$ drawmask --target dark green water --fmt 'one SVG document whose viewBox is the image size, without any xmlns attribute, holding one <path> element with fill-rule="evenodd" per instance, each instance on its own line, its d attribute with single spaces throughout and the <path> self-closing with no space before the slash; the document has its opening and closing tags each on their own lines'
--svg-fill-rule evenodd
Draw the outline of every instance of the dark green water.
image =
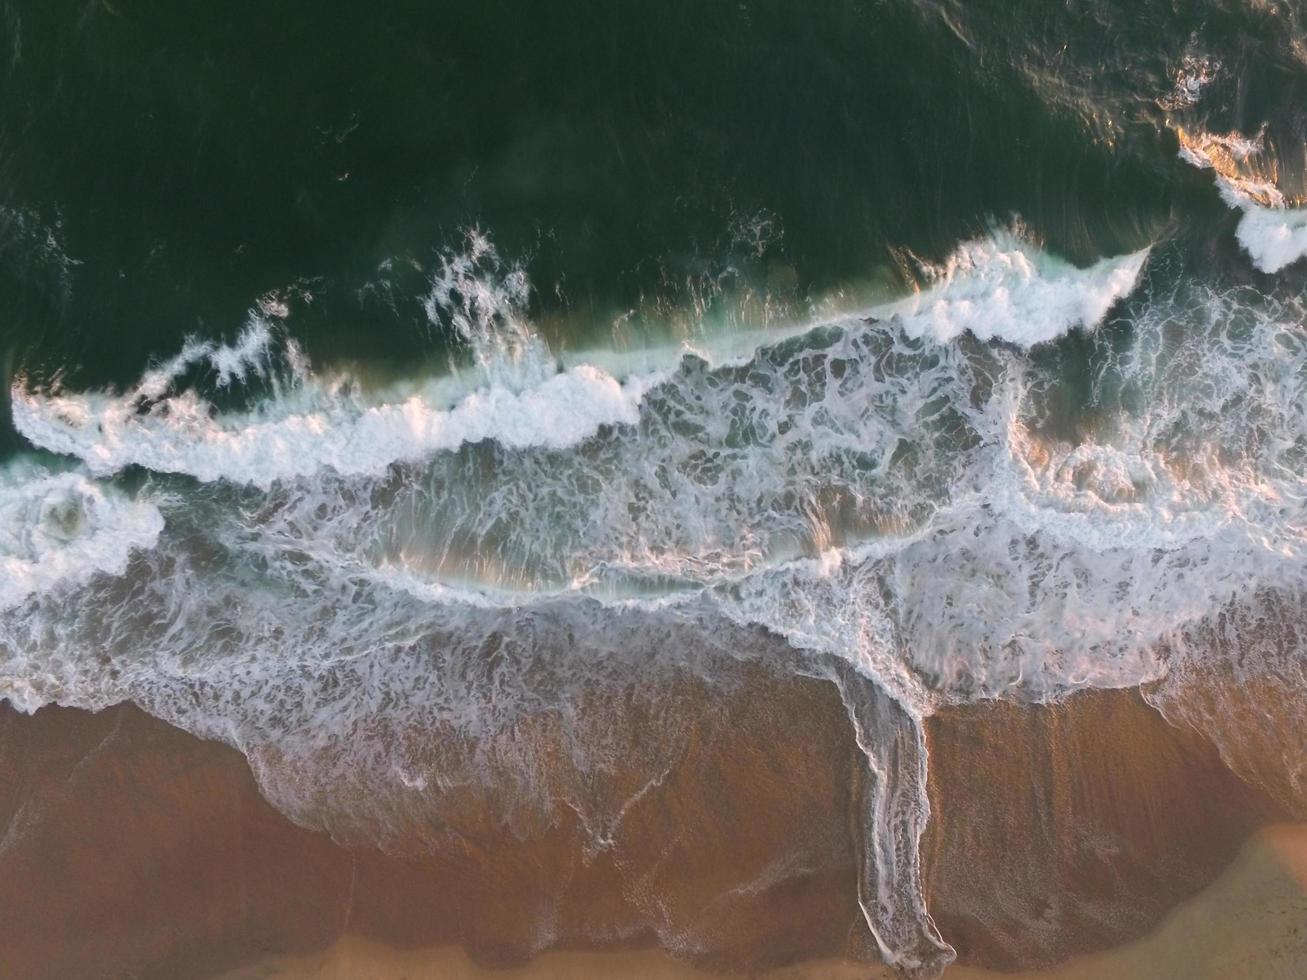
<svg viewBox="0 0 1307 980">
<path fill-rule="evenodd" d="M 1202 225 L 1224 215 L 1207 182 L 1180 163 L 1157 104 L 1192 38 L 1223 63 L 1200 112 L 1214 127 L 1254 129 L 1269 117 L 1281 145 L 1301 144 L 1307 72 L 1293 43 L 1295 8 L 1232 4 L 1104 3 L 965 5 L 895 2 L 595 2 L 377 3 L 8 2 L 0 16 L 0 330 L 20 369 L 39 379 L 59 370 L 77 386 L 132 380 L 148 357 L 170 355 L 185 334 L 230 335 L 258 295 L 296 283 L 310 284 L 316 301 L 295 315 L 295 332 L 314 355 L 406 363 L 442 354 L 416 305 L 422 274 L 396 284 L 394 305 L 362 290 L 386 259 L 430 266 L 435 250 L 478 226 L 532 274 L 534 307 L 600 323 L 648 298 L 687 303 L 687 284 L 732 270 L 804 298 L 893 266 L 892 249 L 941 258 L 959 241 L 1017 213 L 1055 252 L 1080 261 L 1139 248 L 1190 217 Z M 780 231 L 762 256 L 738 232 L 760 215 Z"/>
</svg>

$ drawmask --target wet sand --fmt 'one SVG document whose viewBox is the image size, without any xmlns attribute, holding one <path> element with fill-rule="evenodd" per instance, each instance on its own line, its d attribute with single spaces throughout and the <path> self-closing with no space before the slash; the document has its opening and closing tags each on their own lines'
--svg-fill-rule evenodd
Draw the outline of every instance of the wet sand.
<svg viewBox="0 0 1307 980">
<path fill-rule="evenodd" d="M 998 980 L 1002 977 L 1057 980 L 1289 980 L 1307 973 L 1307 824 L 1283 824 L 1260 830 L 1239 853 L 1231 867 L 1204 891 L 1169 914 L 1156 931 L 1136 942 L 1097 954 L 1082 956 L 1048 970 L 1004 973 L 956 965 L 945 972 L 946 980 Z M 657 951 L 594 953 L 545 953 L 520 969 L 494 970 L 478 966 L 459 948 L 400 951 L 348 936 L 319 955 L 263 961 L 232 972 L 223 980 L 345 980 L 364 976 L 382 980 L 563 980 L 574 978 L 622 977 L 637 980 L 706 980 L 723 975 L 698 970 Z M 770 980 L 890 980 L 892 971 L 848 960 L 822 960 L 754 975 Z"/>
<path fill-rule="evenodd" d="M 444 802 L 419 850 L 348 847 L 290 822 L 262 799 L 244 757 L 224 745 L 201 741 L 125 705 L 96 714 L 50 707 L 30 717 L 0 707 L 0 975 L 22 977 L 400 977 L 701 976 L 704 970 L 800 977 L 874 975 L 874 948 L 856 904 L 860 758 L 833 686 L 747 668 L 728 694 L 693 681 L 595 695 L 631 725 L 624 751 L 658 735 L 665 722 L 654 707 L 673 696 L 682 725 L 654 780 L 643 757 L 630 765 L 631 779 L 583 780 L 556 744 L 563 732 L 545 721 L 515 731 L 567 786 L 585 785 L 594 812 L 616 815 L 598 831 L 566 806 L 527 825 L 504 823 L 484 792 Z M 960 953 L 950 977 L 1057 967 L 1050 977 L 1223 976 L 1212 964 L 1235 961 L 1247 976 L 1295 976 L 1307 967 L 1303 882 L 1307 880 L 1307 833 L 1270 797 L 1232 776 L 1206 738 L 1166 723 L 1135 691 L 1087 692 L 1050 707 L 988 703 L 943 713 L 929 723 L 932 822 L 921 847 L 928 901 L 940 930 Z"/>
</svg>

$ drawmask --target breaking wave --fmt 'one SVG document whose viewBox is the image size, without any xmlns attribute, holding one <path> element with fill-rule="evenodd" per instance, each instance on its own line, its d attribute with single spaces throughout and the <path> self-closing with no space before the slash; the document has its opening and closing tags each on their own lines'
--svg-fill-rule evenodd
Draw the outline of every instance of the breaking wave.
<svg viewBox="0 0 1307 980">
<path fill-rule="evenodd" d="M 127 390 L 78 393 L 30 390 L 20 380 L 11 391 L 16 429 L 36 447 L 81 459 L 94 475 L 108 476 L 131 466 L 262 487 L 329 468 L 342 475 L 376 475 L 395 462 L 415 461 L 481 441 L 494 441 L 509 449 L 573 447 L 594 436 L 602 426 L 636 424 L 645 395 L 667 378 L 667 370 L 625 370 L 620 357 L 573 355 L 570 367 L 550 351 L 524 317 L 530 287 L 520 269 L 504 267 L 484 236 L 472 235 L 467 251 L 444 257 L 424 305 L 433 324 L 447 323 L 474 355 L 472 370 L 369 392 L 347 374 L 314 375 L 293 339 L 279 344 L 270 318 L 256 312 L 232 345 L 193 340 Z M 863 313 L 868 318 L 893 320 L 907 337 L 946 342 L 967 331 L 982 340 L 999 338 L 1024 347 L 1049 341 L 1075 327 L 1093 327 L 1135 283 L 1148 251 L 1078 269 L 1041 252 L 1012 233 L 964 244 L 942 265 L 921 264 L 926 288 L 907 299 Z M 273 396 L 247 412 L 223 413 L 197 388 L 182 385 L 206 368 L 214 388 L 225 388 L 253 378 L 271 383 Z M 740 359 L 735 348 L 715 348 L 709 339 L 695 351 L 714 360 Z M 650 352 L 637 352 L 630 365 L 649 366 Z M 783 332 L 801 334 L 818 324 L 802 324 Z M 673 353 L 666 367 L 672 368 L 681 355 Z"/>
<path fill-rule="evenodd" d="M 1307 209 L 1293 206 L 1277 185 L 1274 166 L 1261 160 L 1266 151 L 1264 130 L 1252 139 L 1235 134 L 1220 135 L 1180 132 L 1181 158 L 1198 168 L 1213 170 L 1221 197 L 1229 207 L 1244 212 L 1236 230 L 1236 238 L 1259 270 L 1268 273 L 1278 273 L 1307 255 Z"/>
<path fill-rule="evenodd" d="M 866 812 L 863 912 L 888 961 L 930 973 L 952 957 L 924 907 L 915 850 L 928 815 L 922 719 L 945 704 L 982 698 L 1050 699 L 1079 688 L 1148 685 L 1164 711 L 1179 712 L 1173 686 L 1236 653 L 1192 641 L 1234 610 L 1290 608 L 1307 569 L 1307 337 L 1300 300 L 1207 286 L 1152 266 L 1147 250 L 1078 268 L 1040 251 L 1017 232 L 998 232 L 922 269 L 919 291 L 868 311 L 757 335 L 746 352 L 715 356 L 710 336 L 651 371 L 551 351 L 524 315 L 529 283 L 499 263 L 484 238 L 444 263 L 428 294 L 430 316 L 460 336 L 470 357 L 443 376 L 370 388 L 348 374 L 312 370 L 284 327 L 256 314 L 232 344 L 193 341 L 126 391 L 72 392 L 13 386 L 13 424 L 35 448 L 72 459 L 6 472 L 0 508 L 23 533 L 0 543 L 8 576 L 0 600 L 0 692 L 27 711 L 49 702 L 95 707 L 130 699 L 170 722 L 243 749 L 270 800 L 299 822 L 348 838 L 403 846 L 426 786 L 439 786 L 439 765 L 409 750 L 406 733 L 444 728 L 485 739 L 528 712 L 560 708 L 588 685 L 685 668 L 710 678 L 721 659 L 766 658 L 838 683 L 874 777 Z M 1219 740 L 1230 725 L 1213 711 L 1208 727 Z M 245 408 L 219 408 L 243 391 Z"/>
</svg>

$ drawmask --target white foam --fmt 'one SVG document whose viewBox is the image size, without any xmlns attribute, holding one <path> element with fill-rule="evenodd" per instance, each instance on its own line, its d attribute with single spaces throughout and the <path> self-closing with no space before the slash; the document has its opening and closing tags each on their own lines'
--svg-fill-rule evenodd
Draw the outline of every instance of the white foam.
<svg viewBox="0 0 1307 980">
<path fill-rule="evenodd" d="M 1246 211 L 1236 230 L 1236 238 L 1263 272 L 1276 273 L 1307 256 L 1307 209 L 1295 208 L 1266 208 L 1250 203 L 1237 204 Z"/>
<path fill-rule="evenodd" d="M 366 393 L 348 375 L 316 376 L 293 341 L 285 341 L 282 352 L 266 316 L 287 317 L 289 309 L 264 297 L 234 344 L 193 339 L 121 395 L 106 391 L 79 393 L 30 390 L 19 380 L 12 389 L 13 425 L 35 447 L 80 458 L 93 474 L 105 476 L 134 465 L 161 472 L 186 474 L 207 482 L 222 480 L 268 488 L 275 482 L 331 469 L 346 475 L 377 475 L 394 463 L 415 460 L 487 439 L 510 448 L 569 448 L 595 435 L 602 426 L 635 423 L 643 396 L 665 376 L 659 369 L 620 377 L 585 359 L 555 359 L 524 317 L 530 286 L 521 267 L 506 268 L 485 236 L 471 232 L 465 252 L 444 254 L 424 304 L 433 326 L 446 326 L 474 353 L 474 370 Z M 257 377 L 272 384 L 272 397 L 251 411 L 221 413 L 195 388 L 178 389 L 184 378 L 198 366 L 213 370 L 218 389 Z"/>
<path fill-rule="evenodd" d="M 158 422 L 166 436 L 130 442 L 133 461 L 268 487 L 271 495 L 241 536 L 271 568 L 310 559 L 339 577 L 437 604 L 508 608 L 584 594 L 611 606 L 666 607 L 708 592 L 729 619 L 766 625 L 799 647 L 847 658 L 921 716 L 943 699 L 1141 682 L 1159 669 L 1150 652 L 1157 639 L 1256 582 L 1292 574 L 1306 556 L 1294 458 L 1304 353 L 1278 312 L 1244 308 L 1240 299 L 1201 291 L 1190 300 L 1152 299 L 1136 317 L 1134 347 L 1107 360 L 1112 385 L 1138 388 L 1142 416 L 1116 408 L 1112 426 L 1064 446 L 1037 432 L 1048 380 L 1035 377 L 1019 347 L 941 345 L 917 328 L 937 303 L 954 304 L 966 272 L 955 271 L 884 324 L 855 323 L 765 352 L 747 365 L 715 369 L 690 361 L 637 404 L 609 374 L 581 364 L 521 392 L 495 387 L 475 391 L 433 417 L 423 396 L 348 411 L 248 419 L 259 440 L 232 433 L 230 419 L 197 413 L 198 438 L 175 438 L 176 406 Z M 503 447 L 475 467 L 438 449 L 482 437 Z M 583 447 L 596 403 L 628 428 Z M 1101 276 L 1065 274 L 1103 302 Z M 421 465 L 384 478 L 390 460 L 420 458 Z M 273 485 L 287 473 L 315 478 L 279 489 Z M 275 401 L 282 412 L 302 391 Z M 1255 392 L 1237 378 L 1258 378 Z"/>
<path fill-rule="evenodd" d="M 132 500 L 77 473 L 55 473 L 34 464 L 21 462 L 7 466 L 0 474 L 0 610 L 16 605 L 34 594 L 48 591 L 56 587 L 83 583 L 99 573 L 121 575 L 133 551 L 153 548 L 164 524 L 159 510 L 149 502 Z"/>
<path fill-rule="evenodd" d="M 224 350 L 198 343 L 123 396 L 14 393 L 21 429 L 113 471 L 131 461 L 264 487 L 184 486 L 160 506 L 168 522 L 123 581 L 102 576 L 81 589 L 49 589 L 0 615 L 0 693 L 28 708 L 52 701 L 96 707 L 128 697 L 176 724 L 247 750 L 269 798 L 299 820 L 363 842 L 420 836 L 424 811 L 405 809 L 423 782 L 438 793 L 443 771 L 414 757 L 411 735 L 441 725 L 490 742 L 525 711 L 554 711 L 570 725 L 569 700 L 591 683 L 626 682 L 639 670 L 694 664 L 703 650 L 740 658 L 783 649 L 814 673 L 829 659 L 873 691 L 850 699 L 874 785 L 866 807 L 869 861 L 859 898 L 888 959 L 929 964 L 944 956 L 921 905 L 916 846 L 926 815 L 920 721 L 943 704 L 987 697 L 1052 698 L 1074 689 L 1160 682 L 1177 661 L 1158 651 L 1262 589 L 1307 590 L 1307 501 L 1302 407 L 1307 397 L 1307 342 L 1302 305 L 1243 291 L 1155 287 L 1130 305 L 1130 330 L 1088 339 L 1086 400 L 1072 435 L 1053 426 L 1066 381 L 1024 346 L 1099 319 L 1135 282 L 1144 253 L 1077 270 L 1003 238 L 967 245 L 934 272 L 933 285 L 872 324 L 852 320 L 714 367 L 689 357 L 636 399 L 632 379 L 581 361 L 536 381 L 519 373 L 499 385 L 479 373 L 375 392 L 274 366 L 276 338 Z M 208 365 L 228 384 L 259 371 L 275 393 L 259 411 L 216 415 L 196 391 L 175 392 L 183 374 Z M 470 437 L 494 441 L 474 458 L 438 451 Z M 589 440 L 598 416 L 630 422 Z M 522 794 L 544 793 L 524 760 Z M 962 330 L 1006 343 L 952 343 Z"/>
<path fill-rule="evenodd" d="M 367 400 L 342 379 L 307 379 L 298 390 L 248 413 L 221 414 L 192 390 L 162 399 L 179 372 L 202 358 L 211 359 L 223 384 L 248 367 L 248 348 L 193 344 L 122 397 L 105 393 L 46 393 L 13 387 L 13 426 L 36 447 L 77 457 L 98 477 L 137 465 L 163 473 L 183 473 L 203 481 L 228 480 L 262 487 L 329 468 L 345 474 L 381 474 L 389 465 L 491 438 L 513 448 L 574 446 L 606 426 L 638 421 L 640 400 L 660 380 L 658 375 L 635 376 L 624 383 L 596 367 L 581 365 L 564 370 L 521 392 L 496 383 L 472 392 L 448 408 L 441 401 L 453 385 L 433 383 L 396 400 Z M 144 395 L 158 397 L 143 413 L 139 408 Z"/>
<path fill-rule="evenodd" d="M 1000 231 L 987 238 L 964 243 L 941 265 L 925 265 L 929 288 L 914 296 L 878 309 L 879 314 L 897 317 L 908 334 L 947 343 L 967 331 L 982 340 L 1000 339 L 1024 348 L 1048 342 L 1077 327 L 1092 328 L 1104 318 L 1112 306 L 1132 291 L 1149 252 L 1147 248 L 1125 256 L 1104 259 L 1083 270 L 1041 251 L 1012 231 Z"/>
<path fill-rule="evenodd" d="M 393 508 L 404 515 L 399 535 L 370 503 L 337 505 L 338 490 L 318 486 L 291 505 L 262 515 L 295 550 L 333 541 L 339 554 L 373 553 L 376 581 L 395 585 L 443 603 L 481 591 L 478 602 L 512 607 L 571 593 L 598 597 L 607 605 L 669 606 L 672 600 L 633 598 L 614 581 L 667 582 L 681 603 L 708 587 L 728 618 L 765 625 L 796 645 L 851 660 L 913 712 L 927 715 L 941 699 L 1023 691 L 1050 696 L 1078 686 L 1123 686 L 1157 677 L 1156 641 L 1260 581 L 1288 581 L 1307 559 L 1293 458 L 1305 354 L 1279 318 L 1241 308 L 1239 297 L 1203 292 L 1156 302 L 1136 321 L 1136 346 L 1109 362 L 1117 384 L 1141 388 L 1142 417 L 1121 413 L 1111 429 L 1062 445 L 1035 432 L 1041 387 L 1010 348 L 989 348 L 981 354 L 914 341 L 896 327 L 853 328 L 797 346 L 783 363 L 769 353 L 744 369 L 683 372 L 660 389 L 639 429 L 575 455 L 501 455 L 487 484 L 468 486 L 462 464 L 436 462 Z M 971 397 L 983 375 L 1007 376 L 978 406 Z M 1181 344 L 1170 333 L 1177 321 L 1186 324 Z M 894 462 L 907 449 L 910 469 Z M 978 376 L 975 356 L 990 360 Z"/>
<path fill-rule="evenodd" d="M 554 358 L 523 317 L 529 285 L 520 269 L 506 270 L 485 238 L 473 235 L 467 253 L 444 257 L 426 302 L 433 325 L 447 324 L 474 351 L 474 371 L 365 393 L 347 376 L 315 376 L 291 341 L 277 356 L 275 332 L 264 317 L 253 315 L 234 345 L 190 339 L 175 357 L 147 373 L 127 392 L 46 392 L 15 384 L 12 395 L 14 425 L 35 447 L 80 458 L 95 475 L 108 475 L 133 465 L 208 481 L 225 480 L 263 487 L 330 468 L 341 474 L 376 475 L 395 462 L 419 460 L 487 439 L 509 448 L 568 448 L 593 437 L 603 426 L 636 423 L 645 394 L 665 380 L 688 349 L 721 363 L 746 363 L 761 344 L 809 331 L 822 324 L 806 323 L 763 333 L 725 335 L 720 340 L 655 351 L 581 353 Z M 900 302 L 863 311 L 864 316 L 894 319 L 908 335 L 945 343 L 967 330 L 982 339 L 1002 339 L 1024 347 L 1051 340 L 1076 326 L 1093 327 L 1134 285 L 1148 250 L 1079 269 L 1037 250 L 1012 232 L 999 232 L 993 238 L 965 243 L 941 266 L 924 266 L 930 288 Z M 221 413 L 194 388 L 176 390 L 188 372 L 207 365 L 220 388 L 254 377 L 273 383 L 273 397 L 252 411 Z"/>
<path fill-rule="evenodd" d="M 1039 386 L 1015 361 L 980 411 L 966 418 L 982 443 L 951 458 L 950 488 L 922 525 L 908 533 L 758 570 L 725 590 L 725 612 L 740 621 L 762 623 L 799 647 L 845 656 L 916 714 L 930 714 L 941 701 L 1005 695 L 1052 697 L 1079 686 L 1118 687 L 1153 681 L 1167 670 L 1156 650 L 1169 637 L 1262 586 L 1303 587 L 1307 556 L 1301 406 L 1307 387 L 1307 347 L 1296 325 L 1301 309 L 1242 305 L 1247 296 L 1200 289 L 1153 302 L 1134 322 L 1134 345 L 1107 362 L 1096 384 L 1132 392 L 1139 414 L 1117 410 L 1109 429 L 1062 444 L 1031 428 L 1041 418 Z"/>
<path fill-rule="evenodd" d="M 1257 268 L 1266 273 L 1277 273 L 1307 256 L 1307 209 L 1292 207 L 1273 179 L 1246 172 L 1246 165 L 1265 150 L 1264 131 L 1249 139 L 1236 133 L 1221 135 L 1202 132 L 1190 133 L 1179 131 L 1181 158 L 1198 169 L 1213 169 L 1218 190 L 1228 206 L 1244 212 L 1236 229 L 1236 237 Z"/>
</svg>

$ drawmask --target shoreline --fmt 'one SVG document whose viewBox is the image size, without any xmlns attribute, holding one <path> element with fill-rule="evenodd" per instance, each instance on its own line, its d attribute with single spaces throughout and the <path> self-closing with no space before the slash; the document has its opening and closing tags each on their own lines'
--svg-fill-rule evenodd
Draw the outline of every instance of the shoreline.
<svg viewBox="0 0 1307 980">
<path fill-rule="evenodd" d="M 739 683 L 720 696 L 691 682 L 606 693 L 630 718 L 632 745 L 658 730 L 660 715 L 643 710 L 670 696 L 687 716 L 682 747 L 660 782 L 639 787 L 640 760 L 624 773 L 633 785 L 591 788 L 627 803 L 609 832 L 611 847 L 594 848 L 595 830 L 562 812 L 515 829 L 496 815 L 493 796 L 450 796 L 428 819 L 458 832 L 427 836 L 411 854 L 342 846 L 323 833 L 296 826 L 262 799 L 245 758 L 226 746 L 197 739 L 126 704 L 99 713 L 48 707 L 29 717 L 0 705 L 0 916 L 11 926 L 0 940 L 0 963 L 23 977 L 222 977 L 369 976 L 534 977 L 607 975 L 689 978 L 714 974 L 785 977 L 874 975 L 874 945 L 857 906 L 859 757 L 839 696 L 829 683 L 741 668 Z M 990 702 L 944 711 L 928 722 L 930 820 L 920 851 L 927 906 L 959 959 L 946 975 L 964 980 L 997 970 L 1033 976 L 1097 977 L 1076 966 L 1146 945 L 1191 903 L 1231 903 L 1206 897 L 1286 815 L 1270 799 L 1229 773 L 1206 738 L 1169 725 L 1135 690 L 1081 692 L 1051 706 Z M 1307 870 L 1307 824 L 1283 832 L 1286 867 Z M 518 732 L 557 766 L 556 731 L 543 723 Z"/>
<path fill-rule="evenodd" d="M 1172 910 L 1155 931 L 1127 945 L 1077 957 L 1049 969 L 1011 973 L 954 965 L 945 970 L 944 980 L 1224 980 L 1261 980 L 1298 975 L 1307 965 L 1307 823 L 1278 824 L 1255 833 L 1229 868 L 1201 893 Z M 347 980 L 361 975 L 380 980 L 583 980 L 620 976 L 645 980 L 704 980 L 747 976 L 756 980 L 890 980 L 899 975 L 884 967 L 845 959 L 814 961 L 754 974 L 718 973 L 697 969 L 658 950 L 611 952 L 545 952 L 522 967 L 497 969 L 478 966 L 461 948 L 449 947 L 420 950 L 395 950 L 348 935 L 317 955 L 262 961 L 225 974 L 215 980 Z"/>
</svg>

